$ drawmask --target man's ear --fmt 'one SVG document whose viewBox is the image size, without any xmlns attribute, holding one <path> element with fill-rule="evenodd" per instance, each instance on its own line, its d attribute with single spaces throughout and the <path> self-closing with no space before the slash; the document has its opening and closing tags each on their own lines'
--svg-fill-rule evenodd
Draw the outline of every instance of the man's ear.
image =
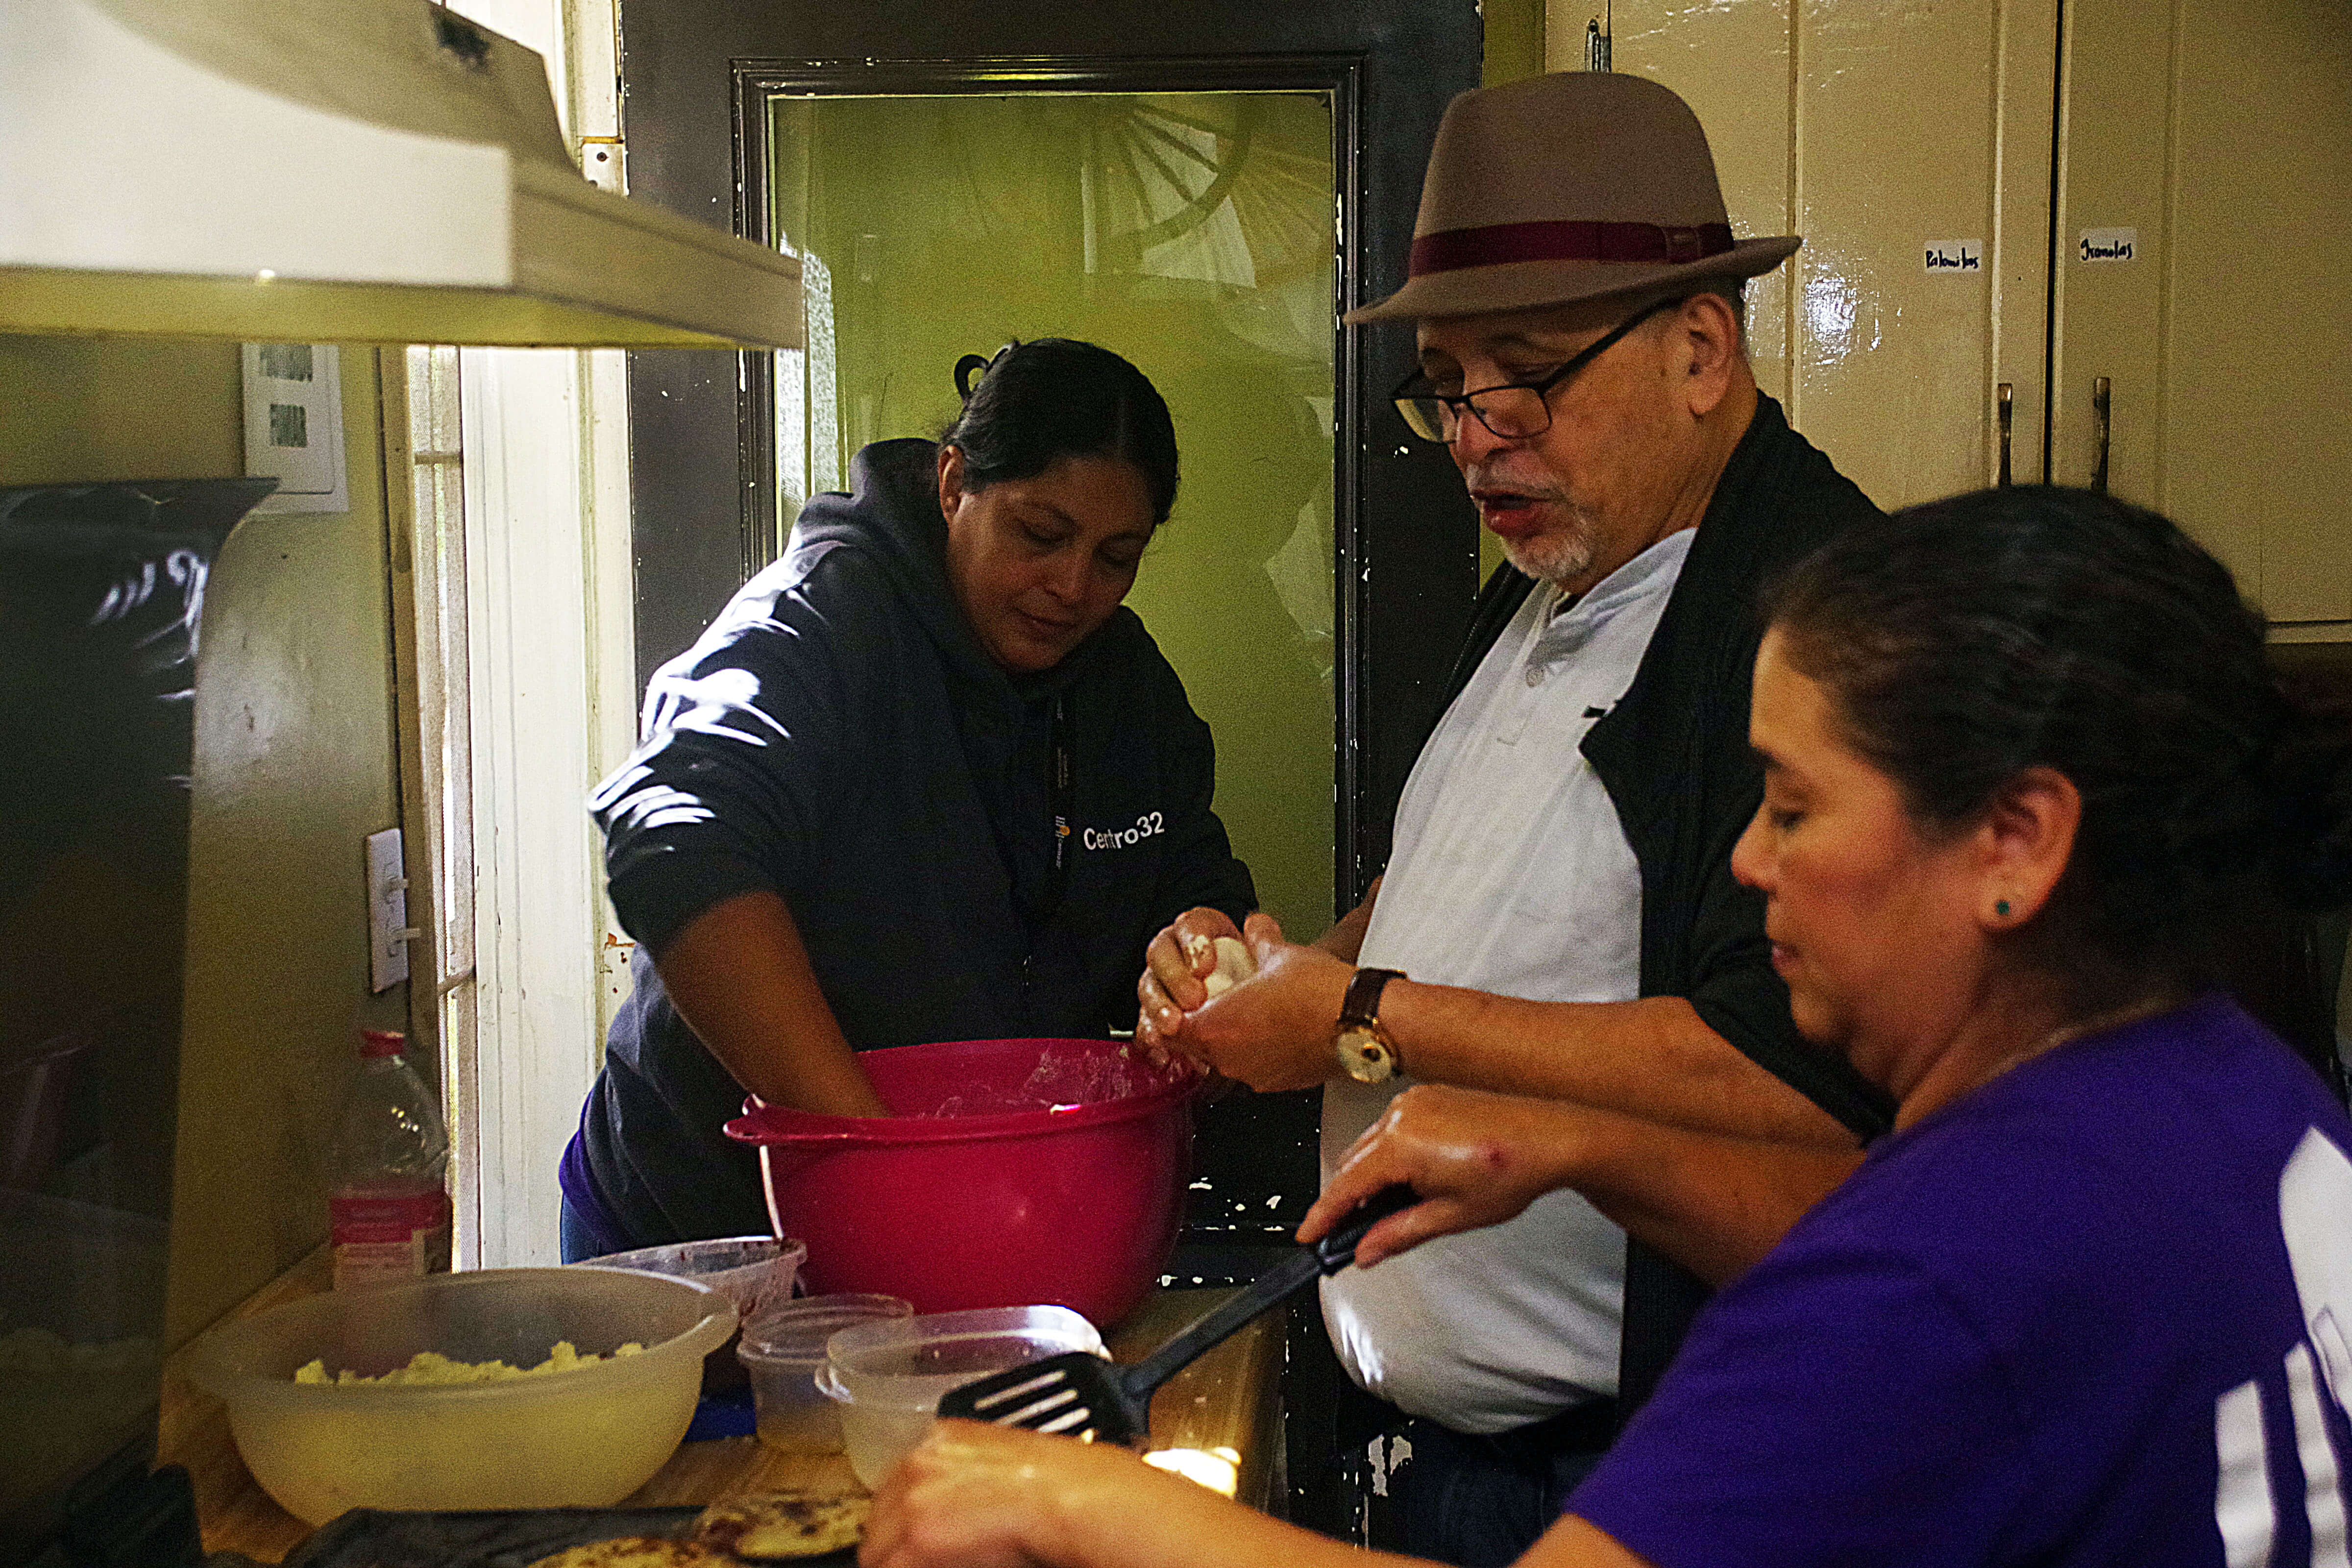
<svg viewBox="0 0 2352 1568">
<path fill-rule="evenodd" d="M 2069 864 L 2081 825 L 2082 799 L 2074 784 L 2055 769 L 2037 764 L 2021 771 L 1993 792 L 1977 828 L 1978 921 L 1989 931 L 2011 931 L 2035 918 L 2046 905 Z"/>
<path fill-rule="evenodd" d="M 1688 408 L 1695 418 L 1704 418 L 1722 402 L 1733 384 L 1734 368 L 1741 358 L 1740 325 L 1727 300 L 1717 293 L 1700 292 L 1684 300 L 1671 319 L 1671 331 L 1678 334 Z"/>
</svg>

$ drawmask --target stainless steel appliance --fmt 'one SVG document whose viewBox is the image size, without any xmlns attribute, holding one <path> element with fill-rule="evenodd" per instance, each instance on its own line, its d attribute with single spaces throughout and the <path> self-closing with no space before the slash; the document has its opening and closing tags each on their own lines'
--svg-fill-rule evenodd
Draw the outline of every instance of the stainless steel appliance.
<svg viewBox="0 0 2352 1568">
<path fill-rule="evenodd" d="M 276 485 L 268 479 L 0 489 L 0 1565 L 192 1564 L 202 1560 L 184 1474 L 152 1474 L 160 1386 L 178 1068 L 194 684 L 205 587 L 213 560 L 238 519 Z"/>
</svg>

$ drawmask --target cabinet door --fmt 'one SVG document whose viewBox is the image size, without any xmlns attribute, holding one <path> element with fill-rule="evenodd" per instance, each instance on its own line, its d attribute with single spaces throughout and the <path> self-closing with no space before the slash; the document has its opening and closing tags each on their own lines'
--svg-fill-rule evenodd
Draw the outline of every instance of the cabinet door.
<svg viewBox="0 0 2352 1568">
<path fill-rule="evenodd" d="M 2011 388 L 2012 474 L 2020 483 L 2041 477 L 2054 0 L 1957 0 L 1932 5 L 1874 0 L 1631 0 L 1613 12 L 1613 68 L 1659 79 L 1685 97 L 1708 132 L 1735 230 L 1743 235 L 1802 234 L 1807 243 L 1790 262 L 1750 289 L 1750 350 L 1760 384 L 1786 404 L 1792 422 L 1883 506 L 1892 507 L 1996 482 L 2000 473 L 2000 387 Z M 1552 69 L 1580 63 L 1589 5 L 1553 0 L 1549 28 Z"/>
<path fill-rule="evenodd" d="M 2344 506 L 2352 490 L 2352 256 L 2342 244 L 2352 210 L 2352 8 L 2339 0 L 2182 0 L 2162 8 L 2137 0 L 2070 0 L 2063 51 L 2053 354 L 2054 476 L 2063 483 L 2091 482 L 2102 455 L 2095 386 L 2107 379 L 2106 477 L 2113 492 L 2167 512 L 2222 558 L 2285 637 L 2352 638 L 2352 532 Z"/>
</svg>

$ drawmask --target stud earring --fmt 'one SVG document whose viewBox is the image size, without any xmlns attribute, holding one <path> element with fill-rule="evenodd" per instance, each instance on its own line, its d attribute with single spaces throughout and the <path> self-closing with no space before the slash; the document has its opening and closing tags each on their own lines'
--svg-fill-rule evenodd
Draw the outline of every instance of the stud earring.
<svg viewBox="0 0 2352 1568">
<path fill-rule="evenodd" d="M 2011 914 L 2011 905 L 2009 900 L 2003 899 L 1996 900 L 1995 907 L 1995 912 L 1998 917 L 2006 918 Z"/>
</svg>

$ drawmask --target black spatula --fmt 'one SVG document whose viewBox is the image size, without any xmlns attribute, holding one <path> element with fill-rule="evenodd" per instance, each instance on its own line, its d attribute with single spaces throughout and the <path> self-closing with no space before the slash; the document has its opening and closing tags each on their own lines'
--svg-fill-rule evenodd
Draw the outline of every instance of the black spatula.
<svg viewBox="0 0 2352 1568">
<path fill-rule="evenodd" d="M 1119 1366 L 1087 1352 L 1067 1352 L 999 1373 L 956 1388 L 940 1401 L 938 1415 L 1130 1445 L 1148 1431 L 1150 1397 L 1163 1382 L 1266 1310 L 1314 1280 L 1348 1266 L 1362 1236 L 1379 1220 L 1418 1201 L 1411 1187 L 1398 1184 L 1373 1195 L 1334 1231 L 1268 1269 L 1244 1289 L 1171 1339 L 1150 1356 L 1131 1366 Z"/>
</svg>

